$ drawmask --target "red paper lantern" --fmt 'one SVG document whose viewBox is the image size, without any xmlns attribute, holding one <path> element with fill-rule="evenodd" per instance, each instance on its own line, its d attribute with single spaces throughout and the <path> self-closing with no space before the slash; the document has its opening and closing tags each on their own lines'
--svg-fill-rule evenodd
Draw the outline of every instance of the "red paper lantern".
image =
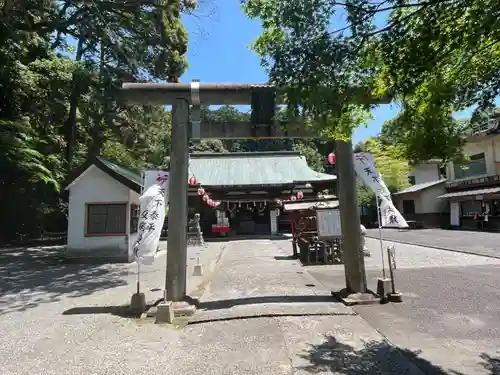
<svg viewBox="0 0 500 375">
<path fill-rule="evenodd" d="M 207 202 L 207 204 L 211 206 L 213 204 L 213 200 L 212 199 L 208 199 Z"/>
<path fill-rule="evenodd" d="M 294 201 L 298 198 L 296 196 L 292 195 L 290 198 L 291 201 Z"/>
<path fill-rule="evenodd" d="M 198 195 L 203 196 L 205 194 L 205 190 L 203 188 L 199 188 L 198 191 Z"/>
<path fill-rule="evenodd" d="M 304 197 L 303 192 L 299 191 L 298 193 L 297 191 L 297 197 L 298 199 L 302 199 Z"/>
<path fill-rule="evenodd" d="M 195 176 L 191 177 L 188 181 L 190 185 L 195 185 L 197 184 L 197 180 Z"/>
<path fill-rule="evenodd" d="M 332 165 L 336 164 L 336 156 L 333 152 L 328 155 L 328 163 Z"/>
<path fill-rule="evenodd" d="M 207 202 L 209 200 L 209 196 L 206 194 L 204 194 L 203 197 L 203 201 Z"/>
</svg>

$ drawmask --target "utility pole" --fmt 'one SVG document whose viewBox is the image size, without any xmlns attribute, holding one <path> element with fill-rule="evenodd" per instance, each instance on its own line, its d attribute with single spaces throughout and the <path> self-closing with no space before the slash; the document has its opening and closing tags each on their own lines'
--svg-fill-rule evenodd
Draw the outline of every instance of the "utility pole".
<svg viewBox="0 0 500 375">
<path fill-rule="evenodd" d="M 336 143 L 336 151 L 337 159 L 336 164 L 338 175 L 338 193 L 343 241 L 342 245 L 343 251 L 342 251 L 346 280 L 346 285 L 348 292 L 355 293 L 367 293 L 367 286 L 364 259 L 362 248 L 360 225 L 360 219 L 357 208 L 356 183 L 356 178 L 354 166 L 354 156 L 352 142 L 346 142 L 339 139 Z"/>
</svg>

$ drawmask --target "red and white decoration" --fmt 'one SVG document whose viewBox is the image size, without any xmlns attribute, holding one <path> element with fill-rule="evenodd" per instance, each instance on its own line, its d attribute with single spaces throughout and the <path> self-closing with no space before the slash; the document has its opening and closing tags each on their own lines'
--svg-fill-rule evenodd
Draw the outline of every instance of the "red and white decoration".
<svg viewBox="0 0 500 375">
<path fill-rule="evenodd" d="M 336 156 L 333 152 L 328 155 L 328 159 L 327 159 L 329 164 L 334 165 L 336 164 Z"/>
<path fill-rule="evenodd" d="M 294 195 L 292 195 L 290 198 L 291 201 L 294 201 L 298 198 Z"/>
<path fill-rule="evenodd" d="M 299 199 L 303 199 L 304 196 L 302 191 L 298 191 L 297 194 L 297 198 Z"/>
<path fill-rule="evenodd" d="M 189 178 L 188 183 L 191 185 L 195 185 L 197 184 L 197 180 L 195 176 L 191 176 L 193 177 Z"/>
</svg>

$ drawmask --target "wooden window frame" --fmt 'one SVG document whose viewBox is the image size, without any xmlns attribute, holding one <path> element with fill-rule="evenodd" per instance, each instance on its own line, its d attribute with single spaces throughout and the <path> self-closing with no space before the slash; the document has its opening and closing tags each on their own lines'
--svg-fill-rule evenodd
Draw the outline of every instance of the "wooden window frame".
<svg viewBox="0 0 500 375">
<path fill-rule="evenodd" d="M 85 220 L 84 237 L 114 237 L 123 236 L 127 235 L 127 221 L 129 217 L 127 211 L 129 206 L 127 202 L 86 202 L 85 205 Z M 89 209 L 90 207 L 95 206 L 115 206 L 118 205 L 125 205 L 125 228 L 123 232 L 111 233 L 106 233 L 96 234 L 88 232 Z"/>
</svg>

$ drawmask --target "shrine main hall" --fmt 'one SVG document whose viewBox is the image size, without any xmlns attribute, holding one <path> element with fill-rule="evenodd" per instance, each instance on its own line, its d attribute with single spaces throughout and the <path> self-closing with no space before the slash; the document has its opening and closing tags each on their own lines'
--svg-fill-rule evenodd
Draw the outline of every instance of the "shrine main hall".
<svg viewBox="0 0 500 375">
<path fill-rule="evenodd" d="M 306 159 L 297 152 L 289 151 L 273 152 L 215 153 L 190 153 L 189 164 L 189 176 L 195 178 L 196 184 L 189 184 L 188 201 L 190 218 L 195 213 L 200 213 L 202 229 L 205 237 L 217 234 L 222 226 L 228 235 L 253 234 L 274 234 L 284 231 L 289 231 L 290 223 L 287 213 L 283 211 L 281 202 L 293 199 L 315 198 L 318 194 L 327 189 L 331 192 L 336 192 L 336 176 L 314 171 L 307 163 Z M 216 208 L 207 204 L 205 194 L 219 204 Z"/>
</svg>

